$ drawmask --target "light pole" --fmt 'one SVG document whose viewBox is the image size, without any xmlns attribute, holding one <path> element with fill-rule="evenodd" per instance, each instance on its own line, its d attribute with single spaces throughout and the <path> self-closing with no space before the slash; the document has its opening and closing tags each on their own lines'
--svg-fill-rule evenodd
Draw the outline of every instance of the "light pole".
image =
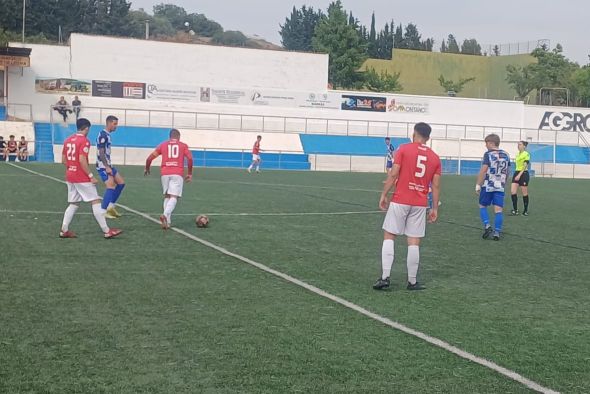
<svg viewBox="0 0 590 394">
<path fill-rule="evenodd" d="M 149 19 L 146 19 L 145 22 L 145 39 L 148 40 L 149 40 L 150 28 L 149 23 L 150 23 Z"/>
<path fill-rule="evenodd" d="M 23 0 L 22 15 L 22 43 L 26 42 L 25 41 L 25 25 L 26 7 L 26 0 Z"/>
</svg>

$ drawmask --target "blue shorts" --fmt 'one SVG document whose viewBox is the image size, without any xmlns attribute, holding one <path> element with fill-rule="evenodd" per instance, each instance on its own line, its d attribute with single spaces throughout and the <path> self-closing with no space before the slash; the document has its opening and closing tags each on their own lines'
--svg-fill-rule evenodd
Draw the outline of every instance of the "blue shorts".
<svg viewBox="0 0 590 394">
<path fill-rule="evenodd" d="M 505 192 L 488 192 L 484 190 L 481 190 L 479 198 L 479 204 L 486 207 L 492 205 L 500 207 L 504 207 L 504 200 Z"/>
<path fill-rule="evenodd" d="M 386 167 L 387 169 L 391 169 L 393 166 L 393 162 L 391 161 L 387 161 L 386 163 Z"/>
<path fill-rule="evenodd" d="M 103 182 L 105 182 L 108 180 L 109 174 L 107 174 L 105 169 L 97 169 L 98 173 Z M 112 175 L 113 177 L 117 175 L 118 172 L 116 168 L 115 167 L 111 167 L 112 171 Z"/>
</svg>

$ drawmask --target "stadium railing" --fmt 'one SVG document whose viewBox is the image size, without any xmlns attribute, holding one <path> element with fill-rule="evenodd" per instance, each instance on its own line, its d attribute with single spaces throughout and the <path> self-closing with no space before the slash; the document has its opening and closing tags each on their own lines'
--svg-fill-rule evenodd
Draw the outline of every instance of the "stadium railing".
<svg viewBox="0 0 590 394">
<path fill-rule="evenodd" d="M 89 119 L 92 123 L 101 124 L 108 115 L 116 115 L 119 119 L 119 124 L 125 126 L 152 127 L 164 127 L 188 129 L 219 130 L 270 133 L 287 133 L 382 137 L 387 136 L 411 138 L 414 124 L 409 122 L 384 121 L 364 119 L 356 120 L 328 117 L 324 118 L 268 115 L 252 115 L 235 113 L 178 111 L 166 110 L 128 109 L 101 107 L 88 107 L 82 106 L 81 116 Z M 559 137 L 557 131 L 512 127 L 430 123 L 433 129 L 432 138 L 454 139 L 458 138 L 483 140 L 490 133 L 497 133 L 503 141 L 515 142 L 525 140 L 547 143 L 555 142 Z M 579 133 L 569 133 L 569 138 L 560 142 L 569 145 L 585 146 Z M 54 114 L 53 106 L 49 106 L 49 118 L 51 123 L 57 123 L 61 120 Z"/>
<path fill-rule="evenodd" d="M 33 122 L 33 112 L 31 104 L 9 103 L 5 106 L 6 112 L 6 120 L 10 121 Z"/>
</svg>

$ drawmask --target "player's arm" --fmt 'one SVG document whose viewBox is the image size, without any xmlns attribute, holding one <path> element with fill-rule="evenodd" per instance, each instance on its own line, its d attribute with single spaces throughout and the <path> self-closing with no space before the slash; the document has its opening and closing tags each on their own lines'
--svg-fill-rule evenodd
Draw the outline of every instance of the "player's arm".
<svg viewBox="0 0 590 394">
<path fill-rule="evenodd" d="M 388 174 L 386 179 L 380 199 L 379 206 L 382 210 L 387 210 L 389 203 L 389 199 L 388 195 L 395 187 L 397 181 L 399 177 L 400 168 L 400 164 L 394 163 L 392 170 Z"/>
<path fill-rule="evenodd" d="M 150 174 L 150 168 L 153 160 L 160 156 L 160 153 L 158 149 L 156 149 L 148 156 L 146 160 L 144 172 L 144 176 L 146 176 Z"/>
<path fill-rule="evenodd" d="M 106 173 L 108 174 L 112 174 L 112 170 L 108 163 L 106 155 L 106 148 L 104 147 L 98 147 L 98 153 L 100 162 L 101 161 L 105 168 Z"/>
<path fill-rule="evenodd" d="M 185 155 L 187 162 L 187 177 L 186 175 L 185 180 L 186 182 L 190 182 L 192 181 L 193 169 L 193 158 L 192 154 L 188 148 L 187 146 L 185 153 Z"/>
<path fill-rule="evenodd" d="M 65 166 L 67 166 L 67 161 L 65 153 L 62 153 L 62 159 L 61 163 Z"/>
<path fill-rule="evenodd" d="M 432 207 L 430 210 L 429 219 L 432 223 L 436 221 L 438 217 L 438 209 L 440 198 L 440 190 L 441 174 L 435 174 L 432 180 L 432 185 L 431 183 L 432 191 Z"/>
<path fill-rule="evenodd" d="M 84 173 L 86 173 L 91 180 L 92 183 L 95 184 L 98 182 L 94 177 L 94 176 L 90 169 L 87 156 L 82 154 L 79 155 L 79 160 L 80 166 Z"/>
<path fill-rule="evenodd" d="M 476 193 L 478 193 L 481 191 L 481 187 L 483 183 L 484 179 L 489 167 L 487 164 L 483 164 L 478 175 L 475 188 Z"/>
</svg>

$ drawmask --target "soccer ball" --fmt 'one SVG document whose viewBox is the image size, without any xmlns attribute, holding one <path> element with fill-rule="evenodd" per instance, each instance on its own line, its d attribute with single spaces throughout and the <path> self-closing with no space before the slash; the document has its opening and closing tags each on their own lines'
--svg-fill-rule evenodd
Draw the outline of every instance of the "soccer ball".
<svg viewBox="0 0 590 394">
<path fill-rule="evenodd" d="M 198 215 L 195 220 L 196 226 L 199 228 L 204 228 L 208 227 L 209 223 L 209 219 L 207 216 L 203 215 Z"/>
</svg>

